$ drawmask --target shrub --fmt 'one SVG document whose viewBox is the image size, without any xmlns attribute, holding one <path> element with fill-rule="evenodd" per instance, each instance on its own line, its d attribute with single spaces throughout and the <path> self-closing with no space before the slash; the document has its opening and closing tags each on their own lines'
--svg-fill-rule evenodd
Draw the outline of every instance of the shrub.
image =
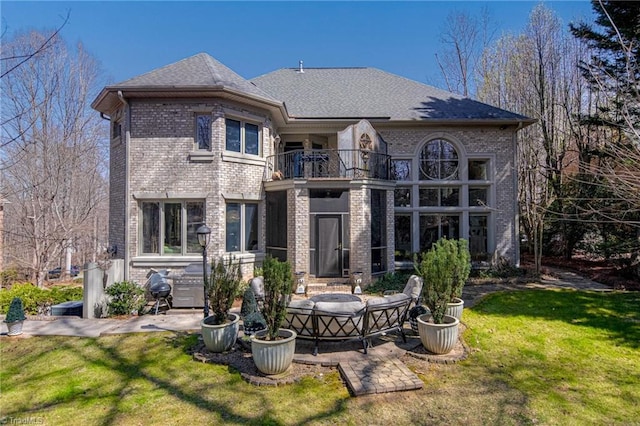
<svg viewBox="0 0 640 426">
<path fill-rule="evenodd" d="M 131 281 L 122 281 L 113 284 L 105 289 L 105 293 L 111 298 L 107 304 L 108 316 L 124 315 L 130 315 L 140 311 L 146 303 L 144 296 L 144 289 L 136 283 Z"/>
<path fill-rule="evenodd" d="M 369 285 L 365 290 L 366 293 L 371 294 L 376 294 L 383 293 L 386 291 L 394 291 L 401 292 L 404 288 L 411 274 L 409 271 L 398 271 L 394 272 L 388 272 Z"/>
<path fill-rule="evenodd" d="M 263 313 L 267 326 L 267 340 L 274 340 L 278 337 L 280 328 L 286 316 L 286 309 L 289 295 L 292 293 L 294 281 L 290 263 L 288 262 L 281 262 L 277 259 L 267 255 L 263 263 L 263 267 L 264 287 L 265 291 Z"/>
<path fill-rule="evenodd" d="M 241 270 L 239 262 L 234 262 L 233 258 L 229 258 L 226 264 L 223 259 L 212 261 L 210 274 L 206 289 L 212 311 L 213 320 L 212 324 L 217 325 L 225 323 L 234 300 L 238 293 L 242 280 Z"/>
<path fill-rule="evenodd" d="M 14 297 L 11 302 L 4 322 L 11 323 L 25 320 L 26 318 L 21 298 Z"/>
<path fill-rule="evenodd" d="M 30 283 L 16 283 L 9 289 L 0 290 L 0 313 L 6 313 L 10 302 L 15 297 L 21 298 L 25 310 L 28 314 L 35 315 L 46 312 L 51 305 L 74 300 L 83 300 L 83 288 L 72 286 L 56 286 L 49 289 L 43 288 L 39 288 Z"/>
<path fill-rule="evenodd" d="M 470 258 L 467 241 L 462 239 L 458 240 L 443 239 L 437 241 L 428 252 L 422 254 L 420 260 L 417 255 L 414 263 L 416 272 L 423 280 L 423 299 L 430 311 L 434 322 L 438 324 L 442 323 L 449 302 L 455 297 L 458 291 L 461 295 L 464 284 L 468 278 L 470 270 Z"/>
</svg>

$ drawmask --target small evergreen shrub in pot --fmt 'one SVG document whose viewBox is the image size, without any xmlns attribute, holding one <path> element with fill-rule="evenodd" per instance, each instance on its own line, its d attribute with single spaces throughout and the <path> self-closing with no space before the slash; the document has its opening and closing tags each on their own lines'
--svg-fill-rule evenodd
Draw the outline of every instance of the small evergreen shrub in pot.
<svg viewBox="0 0 640 426">
<path fill-rule="evenodd" d="M 268 375 L 282 374 L 290 368 L 295 352 L 295 340 L 297 335 L 294 331 L 280 328 L 286 316 L 288 302 L 293 289 L 294 280 L 290 262 L 282 262 L 268 255 L 263 262 L 264 292 L 264 303 L 262 313 L 267 323 L 267 330 L 255 333 L 251 338 L 251 344 L 253 359 L 259 371 Z"/>
<path fill-rule="evenodd" d="M 21 298 L 16 297 L 12 299 L 4 322 L 7 323 L 8 331 L 8 336 L 13 336 L 22 334 L 22 328 L 23 322 L 26 318 Z"/>
<path fill-rule="evenodd" d="M 242 279 L 240 263 L 231 258 L 226 261 L 222 259 L 212 261 L 210 275 L 205 289 L 207 293 L 212 314 L 201 321 L 201 330 L 204 342 L 209 351 L 218 353 L 230 350 L 238 337 L 240 315 L 230 312 L 234 301 L 242 284 Z"/>
<path fill-rule="evenodd" d="M 470 258 L 467 240 L 458 240 L 440 239 L 433 246 L 431 250 L 422 254 L 420 258 L 416 256 L 414 264 L 417 273 L 423 280 L 423 300 L 430 313 L 417 316 L 418 327 L 421 340 L 426 349 L 437 354 L 444 354 L 450 352 L 457 342 L 459 319 L 447 314 L 447 310 L 455 294 L 461 293 L 470 271 Z"/>
</svg>

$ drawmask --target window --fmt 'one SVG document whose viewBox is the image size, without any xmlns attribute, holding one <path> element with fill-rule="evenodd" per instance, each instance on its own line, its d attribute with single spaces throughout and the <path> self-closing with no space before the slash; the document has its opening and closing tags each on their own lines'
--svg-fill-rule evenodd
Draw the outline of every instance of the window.
<svg viewBox="0 0 640 426">
<path fill-rule="evenodd" d="M 469 187 L 469 206 L 487 206 L 488 200 L 487 194 L 488 188 L 486 187 Z"/>
<path fill-rule="evenodd" d="M 288 227 L 287 218 L 287 191 L 266 192 L 266 221 L 269 225 L 266 229 L 266 252 L 276 258 L 283 261 L 287 259 L 287 231 Z"/>
<path fill-rule="evenodd" d="M 485 215 L 469 215 L 469 248 L 473 261 L 482 260 L 487 260 L 488 244 L 487 246 L 488 226 L 488 217 Z"/>
<path fill-rule="evenodd" d="M 226 203 L 226 243 L 225 248 L 227 252 L 237 252 L 258 251 L 258 204 L 250 203 L 233 203 Z"/>
<path fill-rule="evenodd" d="M 196 114 L 196 143 L 197 149 L 202 150 L 211 150 L 211 138 L 212 118 L 211 114 L 207 113 L 208 114 Z"/>
<path fill-rule="evenodd" d="M 419 191 L 420 206 L 435 206 L 454 207 L 460 205 L 459 197 L 460 191 L 458 187 L 445 187 L 441 188 L 420 188 Z"/>
<path fill-rule="evenodd" d="M 122 130 L 122 126 L 120 122 L 113 122 L 112 125 L 112 139 L 120 138 Z"/>
<path fill-rule="evenodd" d="M 437 139 L 431 141 L 426 144 L 421 153 L 420 160 L 420 180 L 435 180 L 458 179 L 458 154 L 454 146 L 445 140 Z"/>
<path fill-rule="evenodd" d="M 395 217 L 395 261 L 403 261 L 412 260 L 412 246 L 411 229 L 412 231 L 411 222 L 411 215 L 405 214 L 397 214 Z"/>
<path fill-rule="evenodd" d="M 386 263 L 386 240 L 386 191 L 372 189 L 371 192 L 371 268 L 372 273 L 382 272 L 387 270 Z"/>
<path fill-rule="evenodd" d="M 488 160 L 470 160 L 468 163 L 468 170 L 469 180 L 488 180 Z"/>
<path fill-rule="evenodd" d="M 434 136 L 420 147 L 413 158 L 397 158 L 391 160 L 391 178 L 397 181 L 394 191 L 395 235 L 395 261 L 407 264 L 412 260 L 412 253 L 427 251 L 439 238 L 463 238 L 468 239 L 475 258 L 485 258 L 495 246 L 491 225 L 495 209 L 495 178 L 494 161 L 491 154 L 472 154 L 474 158 L 469 158 L 464 151 L 462 141 L 451 141 L 444 137 Z"/>
<path fill-rule="evenodd" d="M 392 160 L 391 165 L 391 179 L 399 181 L 406 181 L 411 180 L 411 160 Z"/>
<path fill-rule="evenodd" d="M 399 207 L 411 207 L 411 187 L 399 187 L 394 190 L 394 206 Z"/>
<path fill-rule="evenodd" d="M 420 252 L 424 252 L 430 250 L 432 245 L 440 238 L 456 239 L 460 237 L 460 217 L 457 215 L 432 215 L 420 214 Z"/>
<path fill-rule="evenodd" d="M 260 155 L 260 135 L 259 126 L 254 124 L 228 118 L 225 120 L 226 128 L 226 139 L 225 150 L 253 155 Z"/>
<path fill-rule="evenodd" d="M 196 231 L 198 227 L 204 223 L 204 201 L 176 201 L 145 201 L 141 203 L 142 218 L 141 223 L 141 234 L 142 239 L 141 248 L 142 254 L 152 255 L 183 255 L 200 253 L 201 249 L 197 239 Z"/>
</svg>

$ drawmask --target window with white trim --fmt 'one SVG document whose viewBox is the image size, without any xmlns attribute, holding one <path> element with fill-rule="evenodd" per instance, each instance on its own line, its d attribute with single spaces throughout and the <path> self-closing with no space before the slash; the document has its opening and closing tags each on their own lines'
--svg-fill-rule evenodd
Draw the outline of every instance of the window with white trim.
<svg viewBox="0 0 640 426">
<path fill-rule="evenodd" d="M 157 201 L 145 200 L 140 203 L 141 214 L 140 227 L 140 253 L 144 255 L 176 256 L 197 254 L 201 253 L 201 248 L 198 242 L 196 231 L 204 222 L 204 200 L 167 200 Z"/>
<path fill-rule="evenodd" d="M 226 133 L 225 150 L 245 154 L 260 156 L 261 154 L 260 134 L 261 134 L 260 128 L 257 124 L 230 118 L 225 118 Z"/>
<path fill-rule="evenodd" d="M 254 252 L 258 250 L 258 238 L 259 234 L 258 223 L 258 203 L 226 202 L 226 227 L 225 231 L 226 239 L 225 248 L 226 252 Z"/>
</svg>

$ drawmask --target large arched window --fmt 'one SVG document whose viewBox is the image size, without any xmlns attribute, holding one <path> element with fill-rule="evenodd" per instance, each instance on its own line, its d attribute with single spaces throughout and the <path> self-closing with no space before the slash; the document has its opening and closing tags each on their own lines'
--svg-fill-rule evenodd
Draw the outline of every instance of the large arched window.
<svg viewBox="0 0 640 426">
<path fill-rule="evenodd" d="M 459 179 L 459 160 L 458 153 L 454 146 L 448 141 L 441 139 L 435 139 L 426 143 L 420 155 L 419 170 L 420 168 L 420 180 L 454 180 Z"/>
<path fill-rule="evenodd" d="M 432 135 L 424 144 L 419 146 L 414 155 L 402 155 L 392 159 L 392 175 L 396 182 L 394 194 L 395 224 L 395 260 L 408 263 L 412 261 L 414 253 L 428 250 L 439 238 L 468 238 L 474 260 L 484 260 L 495 247 L 495 236 L 491 231 L 494 219 L 492 215 L 495 210 L 495 180 L 494 163 L 490 154 L 480 155 L 474 152 L 470 155 L 465 151 L 461 142 L 438 135 Z"/>
</svg>

